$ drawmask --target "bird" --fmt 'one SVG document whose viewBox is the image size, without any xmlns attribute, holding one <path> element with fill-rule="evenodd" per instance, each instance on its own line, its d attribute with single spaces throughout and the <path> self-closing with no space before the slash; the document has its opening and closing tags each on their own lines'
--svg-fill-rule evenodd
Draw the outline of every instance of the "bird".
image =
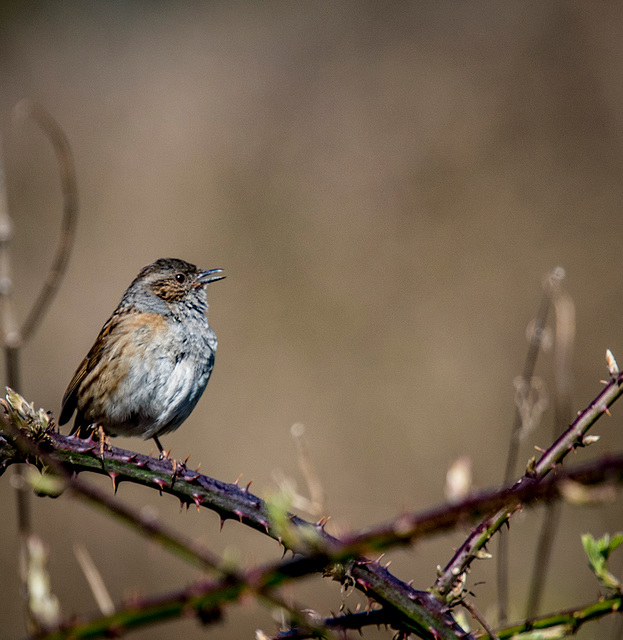
<svg viewBox="0 0 623 640">
<path fill-rule="evenodd" d="M 159 439 L 162 435 L 174 431 L 187 419 L 205 390 L 214 366 L 217 339 L 208 322 L 207 285 L 225 278 L 222 269 L 201 270 L 195 265 L 176 258 L 161 258 L 143 268 L 126 290 L 119 304 L 102 328 L 93 345 L 77 369 L 63 396 L 59 425 L 67 423 L 76 414 L 71 434 L 87 435 L 99 429 L 102 440 L 106 436 L 139 436 L 145 439 L 153 438 L 162 458 L 165 454 Z"/>
</svg>

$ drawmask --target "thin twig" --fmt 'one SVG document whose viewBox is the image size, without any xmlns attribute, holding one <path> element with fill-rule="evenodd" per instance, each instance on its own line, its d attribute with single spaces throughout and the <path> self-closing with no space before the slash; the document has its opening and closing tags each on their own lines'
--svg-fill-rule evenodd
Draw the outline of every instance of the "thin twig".
<svg viewBox="0 0 623 640">
<path fill-rule="evenodd" d="M 60 235 L 55 256 L 42 288 L 21 328 L 21 341 L 25 342 L 33 335 L 50 305 L 62 281 L 74 242 L 78 210 L 78 205 L 76 175 L 73 157 L 69 143 L 62 129 L 50 114 L 41 106 L 28 100 L 22 100 L 15 108 L 14 113 L 18 119 L 31 118 L 39 125 L 52 144 L 58 163 L 63 201 L 63 215 Z"/>
<path fill-rule="evenodd" d="M 471 615 L 474 619 L 478 621 L 483 628 L 489 635 L 492 640 L 500 640 L 494 631 L 480 613 L 472 602 L 465 598 L 463 598 L 460 603 Z"/>
<path fill-rule="evenodd" d="M 599 619 L 612 613 L 623 611 L 623 594 L 617 594 L 606 598 L 601 597 L 596 601 L 585 606 L 552 613 L 530 620 L 523 621 L 497 630 L 497 634 L 500 640 L 507 640 L 517 637 L 521 637 L 521 634 L 533 631 L 557 629 L 557 634 L 551 633 L 549 637 L 562 638 L 570 637 L 576 633 L 581 626 L 590 621 Z M 481 636 L 480 640 L 492 640 L 491 636 Z"/>
<path fill-rule="evenodd" d="M 538 312 L 533 324 L 528 350 L 521 379 L 524 388 L 529 388 L 537 361 L 554 290 L 564 277 L 564 270 L 560 267 L 556 267 L 546 279 L 544 286 L 544 292 Z M 498 540 L 497 567 L 498 613 L 498 623 L 503 624 L 507 618 L 508 594 L 508 536 L 500 536 Z M 516 405 L 514 421 L 511 433 L 504 476 L 504 485 L 510 483 L 515 476 L 520 437 L 523 422 L 521 408 L 518 401 Z"/>
<path fill-rule="evenodd" d="M 555 377 L 555 417 L 553 427 L 553 438 L 558 437 L 570 422 L 572 415 L 572 386 L 571 359 L 575 338 L 575 308 L 571 295 L 556 288 L 553 293 L 556 326 L 554 347 Z M 560 518 L 560 504 L 550 503 L 545 508 L 543 519 L 535 554 L 525 618 L 530 619 L 536 616 L 544 587 L 554 539 Z"/>
<path fill-rule="evenodd" d="M 543 297 L 536 317 L 533 322 L 528 350 L 521 378 L 527 388 L 533 376 L 545 329 L 546 322 L 555 288 L 564 277 L 564 270 L 557 266 L 545 280 Z M 510 439 L 504 476 L 504 483 L 508 484 L 516 476 L 516 466 L 519 444 L 519 435 L 522 430 L 522 416 L 519 405 L 517 405 Z"/>
<path fill-rule="evenodd" d="M 584 435 L 589 429 L 623 393 L 623 375 L 619 373 L 609 381 L 604 389 L 586 409 L 580 413 L 571 426 L 546 450 L 538 461 L 530 464 L 524 476 L 517 481 L 516 486 L 529 481 L 540 481 L 562 461 L 570 451 L 584 445 Z M 480 550 L 488 543 L 492 535 L 508 522 L 514 509 L 502 508 L 483 521 L 470 535 L 456 552 L 451 560 L 441 572 L 434 586 L 435 591 L 444 597 L 450 594 Z"/>
<path fill-rule="evenodd" d="M 112 615 L 115 610 L 112 599 L 100 572 L 94 562 L 86 547 L 75 542 L 74 547 L 74 553 L 89 585 L 94 598 L 102 614 L 107 615 Z"/>
<path fill-rule="evenodd" d="M 304 425 L 300 423 L 296 423 L 291 428 L 291 433 L 296 449 L 299 468 L 302 474 L 307 486 L 309 494 L 309 500 L 305 510 L 309 513 L 315 516 L 321 516 L 326 513 L 326 508 L 324 490 L 320 479 L 313 465 L 309 452 L 305 438 L 305 430 Z"/>
<path fill-rule="evenodd" d="M 10 250 L 13 231 L 13 224 L 9 214 L 7 191 L 3 157 L 0 150 L 0 319 L 0 329 L 5 360 L 7 385 L 17 389 L 21 388 L 19 354 L 20 335 L 15 316 L 12 297 L 13 287 Z M 17 521 L 19 545 L 18 560 L 21 585 L 26 604 L 26 617 L 29 625 L 37 625 L 36 615 L 31 611 L 28 576 L 30 563 L 29 542 L 32 532 L 30 494 L 23 481 L 22 468 L 17 468 L 14 473 L 15 496 L 17 508 Z"/>
<path fill-rule="evenodd" d="M 2 309 L 0 316 L 8 385 L 15 389 L 21 389 L 20 348 L 33 334 L 48 308 L 59 286 L 67 264 L 75 232 L 77 213 L 77 195 L 75 172 L 71 151 L 64 133 L 47 111 L 25 99 L 17 105 L 15 112 L 24 117 L 32 117 L 41 127 L 51 141 L 58 160 L 63 198 L 63 218 L 60 238 L 56 255 L 41 292 L 20 330 L 14 313 L 12 299 L 13 284 L 11 270 L 10 247 L 13 225 L 9 215 L 4 168 L 0 157 L 0 302 Z M 29 539 L 32 534 L 30 512 L 30 494 L 19 477 L 22 469 L 18 469 L 15 481 L 20 545 L 20 572 L 26 597 L 29 602 L 27 579 L 29 563 Z"/>
</svg>

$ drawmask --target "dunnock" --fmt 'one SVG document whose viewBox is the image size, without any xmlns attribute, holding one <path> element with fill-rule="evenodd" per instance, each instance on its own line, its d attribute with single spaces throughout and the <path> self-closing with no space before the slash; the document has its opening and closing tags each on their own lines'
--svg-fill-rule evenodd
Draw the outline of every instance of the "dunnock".
<svg viewBox="0 0 623 640">
<path fill-rule="evenodd" d="M 89 432 L 101 427 L 107 435 L 141 436 L 145 439 L 153 438 L 161 454 L 163 450 L 158 437 L 178 428 L 191 413 L 205 389 L 213 368 L 217 342 L 216 335 L 208 324 L 206 288 L 208 284 L 224 278 L 221 268 L 203 271 L 183 260 L 164 258 L 144 267 L 126 291 L 120 303 L 100 332 L 93 346 L 75 373 L 63 397 L 59 424 L 65 424 L 76 411 L 72 434 L 81 429 Z"/>
</svg>

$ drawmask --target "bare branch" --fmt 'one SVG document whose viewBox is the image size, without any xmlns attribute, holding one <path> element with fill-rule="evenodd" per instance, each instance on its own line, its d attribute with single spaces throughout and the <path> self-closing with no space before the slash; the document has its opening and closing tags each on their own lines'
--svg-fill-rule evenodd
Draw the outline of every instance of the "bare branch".
<svg viewBox="0 0 623 640">
<path fill-rule="evenodd" d="M 576 419 L 570 427 L 546 450 L 538 461 L 530 464 L 524 476 L 517 481 L 516 487 L 527 482 L 540 481 L 561 462 L 569 452 L 585 445 L 584 435 L 593 424 L 605 413 L 609 413 L 608 409 L 623 393 L 623 374 L 619 374 L 608 382 L 604 389 Z M 504 507 L 483 521 L 469 536 L 440 574 L 434 588 L 442 596 L 447 596 L 483 547 L 487 544 L 493 534 L 499 530 L 510 518 L 514 509 Z"/>
<path fill-rule="evenodd" d="M 21 341 L 25 342 L 33 335 L 50 305 L 60 285 L 67 266 L 74 240 L 77 222 L 78 206 L 76 175 L 73 157 L 70 146 L 64 132 L 53 117 L 41 106 L 28 100 L 22 100 L 15 108 L 14 112 L 17 118 L 22 119 L 31 118 L 38 124 L 49 139 L 55 152 L 59 168 L 63 203 L 63 216 L 59 241 L 54 259 L 38 296 L 21 328 Z"/>
<path fill-rule="evenodd" d="M 521 379 L 522 388 L 527 389 L 531 387 L 531 383 L 542 341 L 546 322 L 553 296 L 565 275 L 564 269 L 556 267 L 545 280 L 542 300 L 531 330 L 529 346 Z M 497 568 L 498 610 L 498 621 L 503 624 L 507 618 L 508 590 L 508 536 L 501 536 L 498 541 Z M 515 476 L 520 435 L 522 431 L 523 423 L 521 405 L 517 401 L 514 420 L 511 433 L 504 476 L 504 484 L 510 483 Z"/>
</svg>

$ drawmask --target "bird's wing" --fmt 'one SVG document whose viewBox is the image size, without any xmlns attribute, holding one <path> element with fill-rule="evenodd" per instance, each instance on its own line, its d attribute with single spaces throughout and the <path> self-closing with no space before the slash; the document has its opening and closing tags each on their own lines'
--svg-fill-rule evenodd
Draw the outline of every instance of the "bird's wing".
<svg viewBox="0 0 623 640">
<path fill-rule="evenodd" d="M 86 357 L 77 370 L 67 388 L 63 397 L 61 411 L 58 422 L 62 425 L 69 421 L 76 408 L 77 400 L 77 394 L 80 384 L 87 374 L 88 372 L 88 357 Z"/>
<path fill-rule="evenodd" d="M 58 423 L 62 425 L 69 421 L 74 412 L 77 408 L 78 394 L 79 389 L 82 382 L 85 378 L 97 365 L 106 346 L 110 334 L 114 331 L 117 326 L 125 321 L 129 315 L 137 312 L 133 309 L 129 309 L 121 313 L 115 312 L 102 328 L 94 344 L 76 371 L 66 390 L 62 400 L 62 405 Z M 81 425 L 75 423 L 72 433 Z"/>
</svg>

